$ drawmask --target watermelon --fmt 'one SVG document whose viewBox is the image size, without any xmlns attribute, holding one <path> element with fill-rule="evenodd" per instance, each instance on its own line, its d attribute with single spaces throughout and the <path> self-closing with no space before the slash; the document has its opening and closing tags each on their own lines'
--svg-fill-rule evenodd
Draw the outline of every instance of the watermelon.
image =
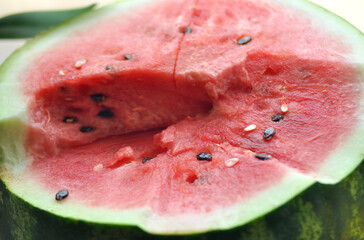
<svg viewBox="0 0 364 240">
<path fill-rule="evenodd" d="M 11 56 L 0 68 L 0 142 L 1 150 L 0 175 L 3 182 L 0 188 L 1 238 L 20 239 L 148 239 L 160 238 L 156 234 L 173 235 L 200 234 L 191 238 L 207 238 L 228 236 L 232 239 L 325 239 L 343 236 L 348 239 L 363 238 L 364 207 L 360 200 L 364 195 L 362 186 L 363 166 L 337 186 L 321 186 L 320 183 L 333 184 L 343 179 L 359 165 L 364 155 L 363 34 L 348 23 L 321 8 L 304 1 L 270 0 L 134 0 L 117 3 L 83 15 L 35 38 Z M 297 197 L 280 209 L 259 220 L 251 222 Z M 203 232 L 234 229 L 229 231 L 206 233 Z M 300 193 L 314 184 L 306 193 Z"/>
</svg>

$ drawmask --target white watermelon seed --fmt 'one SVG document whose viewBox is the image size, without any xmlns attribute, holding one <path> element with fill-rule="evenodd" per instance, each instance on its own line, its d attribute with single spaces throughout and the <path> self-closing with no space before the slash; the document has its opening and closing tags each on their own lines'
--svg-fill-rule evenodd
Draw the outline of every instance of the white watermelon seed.
<svg viewBox="0 0 364 240">
<path fill-rule="evenodd" d="M 231 159 L 227 159 L 225 162 L 225 166 L 230 167 L 231 167 L 238 163 L 239 161 L 239 159 L 237 158 L 229 158 Z"/>
<path fill-rule="evenodd" d="M 81 68 L 83 64 L 84 65 L 86 62 L 86 60 L 84 59 L 80 59 L 82 60 L 78 60 L 75 64 L 75 68 Z"/>
<path fill-rule="evenodd" d="M 59 71 L 59 75 L 63 75 L 61 76 L 65 75 L 64 71 L 62 70 L 61 70 Z"/>
<path fill-rule="evenodd" d="M 96 164 L 98 165 L 94 166 L 93 170 L 95 171 L 99 171 L 103 169 L 104 165 L 103 167 L 103 164 Z"/>
<path fill-rule="evenodd" d="M 252 131 L 252 130 L 256 129 L 256 125 L 254 124 L 252 124 L 250 125 L 245 128 L 244 127 L 244 131 L 249 132 L 247 131 Z"/>
<path fill-rule="evenodd" d="M 284 113 L 288 111 L 288 107 L 286 103 L 283 103 L 281 106 L 281 111 Z"/>
</svg>

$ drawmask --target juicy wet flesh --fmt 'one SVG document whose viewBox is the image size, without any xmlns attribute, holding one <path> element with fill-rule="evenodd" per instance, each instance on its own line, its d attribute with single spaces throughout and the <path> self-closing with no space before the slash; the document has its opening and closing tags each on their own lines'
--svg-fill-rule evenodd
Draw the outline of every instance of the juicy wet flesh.
<svg viewBox="0 0 364 240">
<path fill-rule="evenodd" d="M 167 127 L 185 118 L 207 113 L 212 107 L 210 99 L 204 93 L 194 97 L 167 86 L 158 86 L 163 77 L 150 75 L 145 79 L 131 75 L 124 78 L 120 77 L 115 79 L 89 78 L 82 79 L 79 84 L 75 85 L 66 82 L 54 88 L 41 91 L 37 96 L 40 100 L 33 107 L 40 110 L 34 115 L 33 120 L 44 124 L 48 135 L 53 135 L 56 140 L 55 144 L 59 147 L 63 147 L 85 144 L 106 136 L 123 134 Z M 203 92 L 203 89 L 197 90 Z"/>
<path fill-rule="evenodd" d="M 34 88 L 36 80 L 40 83 L 31 106 L 30 147 L 36 157 L 30 169 L 51 195 L 61 189 L 67 189 L 70 193 L 67 199 L 94 206 L 118 209 L 148 206 L 161 214 L 206 212 L 243 201 L 276 184 L 291 170 L 315 176 L 328 153 L 347 137 L 355 123 L 360 95 L 358 84 L 359 72 L 343 63 L 343 57 L 347 51 L 325 37 L 332 52 L 328 52 L 317 44 L 323 41 L 322 35 L 307 19 L 287 14 L 273 4 L 268 12 L 265 3 L 234 1 L 227 3 L 216 1 L 175 1 L 180 8 L 168 5 L 157 12 L 164 13 L 171 8 L 174 13 L 161 16 L 168 19 L 162 27 L 159 17 L 146 22 L 141 20 L 143 14 L 131 16 L 118 31 L 103 23 L 103 28 L 92 30 L 102 47 L 95 49 L 84 32 L 74 36 L 64 45 L 40 57 L 39 62 L 47 66 L 47 73 L 41 74 L 38 67 L 32 70 L 29 85 Z M 295 21 L 297 24 L 281 25 L 282 36 L 270 27 L 279 17 L 284 21 Z M 39 145 L 46 142 L 56 150 L 45 157 L 39 153 Z M 196 158 L 201 153 L 210 153 L 212 158 L 207 162 Z M 276 134 L 264 139 L 264 130 L 273 127 Z M 115 57 L 127 54 L 134 56 L 129 60 L 115 61 Z M 238 40 L 248 35 L 253 39 L 245 44 L 237 44 Z M 77 59 L 88 59 L 80 68 L 73 67 Z M 145 41 L 134 41 L 148 36 L 149 47 L 141 46 Z M 119 30 L 129 32 L 114 42 Z M 273 121 L 272 117 L 278 114 L 285 116 L 279 121 Z M 105 44 L 99 39 L 106 34 L 110 36 Z M 169 39 L 168 46 L 164 46 L 165 39 L 160 40 L 159 35 Z M 320 56 L 312 60 L 312 52 L 320 52 Z M 267 159 L 258 158 L 256 154 L 272 156 Z M 253 124 L 257 127 L 249 131 L 243 129 Z M 184 31 L 187 26 L 192 30 L 187 35 Z M 61 76 L 58 70 L 63 70 L 67 73 Z M 301 31 L 308 35 L 295 36 Z M 297 38 L 296 42 L 289 41 L 292 37 Z M 135 32 L 129 31 L 131 24 Z M 301 52 L 303 44 L 307 49 Z"/>
</svg>

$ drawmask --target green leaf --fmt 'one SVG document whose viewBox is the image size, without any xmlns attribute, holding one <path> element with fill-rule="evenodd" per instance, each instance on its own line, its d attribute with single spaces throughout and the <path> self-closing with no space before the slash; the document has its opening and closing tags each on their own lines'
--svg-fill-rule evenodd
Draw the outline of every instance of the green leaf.
<svg viewBox="0 0 364 240">
<path fill-rule="evenodd" d="M 97 4 L 94 4 L 87 7 L 70 10 L 48 11 L 42 11 L 21 13 L 7 16 L 0 19 L 0 39 L 19 38 L 29 38 L 33 37 L 42 32 L 46 30 L 78 15 L 85 12 L 92 10 Z"/>
</svg>

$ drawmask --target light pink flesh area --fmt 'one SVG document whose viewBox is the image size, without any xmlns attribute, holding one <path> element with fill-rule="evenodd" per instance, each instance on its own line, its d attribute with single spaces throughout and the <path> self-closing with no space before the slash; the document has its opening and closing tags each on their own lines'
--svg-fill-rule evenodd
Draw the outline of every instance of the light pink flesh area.
<svg viewBox="0 0 364 240">
<path fill-rule="evenodd" d="M 102 208 L 121 209 L 148 206 L 159 214 L 194 213 L 205 213 L 240 202 L 247 201 L 259 193 L 279 183 L 287 175 L 289 167 L 304 174 L 316 174 L 328 154 L 348 137 L 357 120 L 360 96 L 358 71 L 345 62 L 345 56 L 352 50 L 341 45 L 336 36 L 322 32 L 303 14 L 261 1 L 207 0 L 190 1 L 169 1 L 157 6 L 145 6 L 127 16 L 118 16 L 69 37 L 67 41 L 37 57 L 36 63 L 30 67 L 25 79 L 27 85 L 26 94 L 31 98 L 29 117 L 28 152 L 34 159 L 30 171 L 51 195 L 61 189 L 68 189 L 70 193 L 68 200 Z M 195 156 L 202 152 L 212 153 L 212 161 L 199 161 Z M 270 139 L 263 138 L 263 131 L 269 127 L 274 127 L 277 133 Z M 268 153 L 272 158 L 264 161 L 256 158 L 255 154 Z M 244 45 L 237 44 L 238 39 L 249 36 L 253 39 Z M 283 120 L 274 123 L 271 119 L 274 114 L 284 114 Z M 226 161 L 233 158 L 239 159 L 235 165 L 227 166 Z M 257 126 L 249 132 L 243 129 L 252 124 Z M 185 27 L 190 27 L 192 33 L 184 33 Z M 124 54 L 132 55 L 132 59 L 126 60 Z M 95 101 L 94 94 L 103 95 Z M 84 127 L 92 127 L 86 131 L 80 131 Z M 82 66 L 75 66 L 79 60 Z"/>
</svg>

